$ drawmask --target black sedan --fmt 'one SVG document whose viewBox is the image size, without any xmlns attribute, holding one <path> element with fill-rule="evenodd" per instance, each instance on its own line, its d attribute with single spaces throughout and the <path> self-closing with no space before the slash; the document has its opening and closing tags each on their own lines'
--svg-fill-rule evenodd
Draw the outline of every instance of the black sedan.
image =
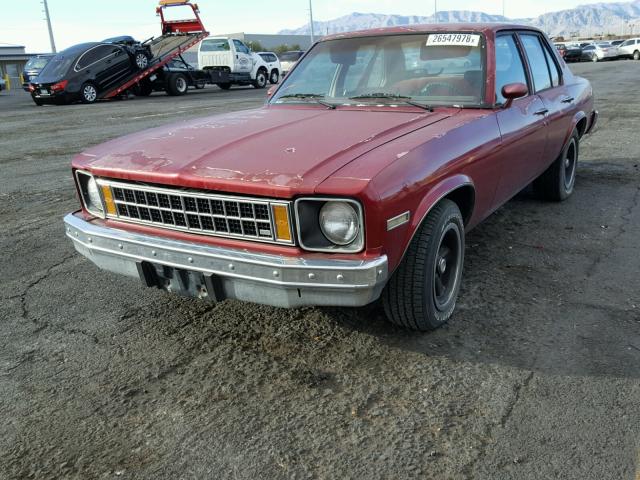
<svg viewBox="0 0 640 480">
<path fill-rule="evenodd" d="M 573 62 L 577 62 L 581 61 L 582 57 L 582 50 L 579 46 L 575 45 L 570 45 L 572 46 L 567 46 L 563 57 L 566 63 Z"/>
<path fill-rule="evenodd" d="M 40 55 L 36 55 L 30 58 L 27 62 L 23 70 L 23 82 L 22 86 L 25 91 L 29 91 L 29 84 L 31 81 L 35 81 L 36 78 L 42 70 L 47 64 L 54 55 L 52 54 L 42 54 Z"/>
<path fill-rule="evenodd" d="M 140 42 L 134 39 L 133 37 L 124 35 L 126 36 L 119 36 L 106 39 L 101 43 L 108 43 L 120 45 L 124 47 L 137 65 L 139 69 L 145 69 L 147 68 L 152 57 L 152 53 L 149 45 L 145 42 Z"/>
<path fill-rule="evenodd" d="M 38 106 L 45 103 L 64 104 L 79 101 L 86 103 L 93 103 L 103 96 L 110 90 L 120 85 L 129 77 L 140 70 L 126 48 L 117 44 L 93 43 L 86 43 L 71 47 L 54 56 L 44 68 L 34 82 L 30 82 L 29 89 L 34 101 Z"/>
</svg>

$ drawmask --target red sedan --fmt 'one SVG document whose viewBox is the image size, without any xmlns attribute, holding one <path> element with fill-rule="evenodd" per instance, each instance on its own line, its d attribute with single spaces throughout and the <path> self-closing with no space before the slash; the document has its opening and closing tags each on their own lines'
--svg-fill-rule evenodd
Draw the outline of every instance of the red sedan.
<svg viewBox="0 0 640 480">
<path fill-rule="evenodd" d="M 83 209 L 65 217 L 67 234 L 79 252 L 104 269 L 141 278 L 144 284 L 191 296 L 219 300 L 230 298 L 284 307 L 308 305 L 361 306 L 382 298 L 389 321 L 421 331 L 436 328 L 452 317 L 461 282 L 465 247 L 465 233 L 532 182 L 541 197 L 555 201 L 565 200 L 574 190 L 580 139 L 592 130 L 597 118 L 589 82 L 572 74 L 546 36 L 534 28 L 514 25 L 438 24 L 364 31 L 328 37 L 312 46 L 262 108 L 198 119 L 138 133 L 90 149 L 73 159 L 73 169 Z"/>
</svg>

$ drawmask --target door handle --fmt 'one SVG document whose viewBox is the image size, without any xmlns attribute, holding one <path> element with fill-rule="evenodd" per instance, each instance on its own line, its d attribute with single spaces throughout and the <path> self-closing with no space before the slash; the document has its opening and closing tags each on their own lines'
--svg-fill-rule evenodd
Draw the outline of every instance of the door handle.
<svg viewBox="0 0 640 480">
<path fill-rule="evenodd" d="M 572 103 L 574 101 L 574 97 L 567 97 L 565 98 L 560 102 L 565 103 Z"/>
<path fill-rule="evenodd" d="M 534 111 L 534 115 L 545 115 L 547 114 L 549 110 L 547 108 L 543 108 L 541 109 L 540 109 L 535 112 Z"/>
</svg>

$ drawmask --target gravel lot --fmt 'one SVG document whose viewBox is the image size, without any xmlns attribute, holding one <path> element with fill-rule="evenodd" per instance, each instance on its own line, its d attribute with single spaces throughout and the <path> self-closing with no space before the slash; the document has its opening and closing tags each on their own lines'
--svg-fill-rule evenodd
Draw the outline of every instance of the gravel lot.
<svg viewBox="0 0 640 480">
<path fill-rule="evenodd" d="M 450 325 L 429 335 L 403 331 L 386 324 L 379 306 L 356 310 L 314 309 L 284 310 L 229 301 L 218 304 L 183 299 L 142 287 L 139 282 L 103 272 L 75 252 L 63 233 L 62 216 L 78 207 L 70 174 L 70 156 L 86 147 L 129 132 L 188 118 L 259 105 L 266 93 L 249 88 L 224 92 L 213 87 L 178 98 L 160 96 L 88 106 L 35 107 L 25 92 L 0 93 L 0 256 L 2 279 L 0 310 L 0 478 L 277 479 L 281 478 L 372 479 L 638 479 L 640 436 L 640 150 L 638 143 L 640 98 L 636 93 L 640 62 L 620 61 L 615 63 L 579 64 L 571 68 L 592 80 L 601 114 L 599 131 L 582 142 L 577 188 L 570 200 L 561 204 L 543 203 L 523 193 L 470 233 L 467 242 L 467 261 L 459 308 Z"/>
</svg>

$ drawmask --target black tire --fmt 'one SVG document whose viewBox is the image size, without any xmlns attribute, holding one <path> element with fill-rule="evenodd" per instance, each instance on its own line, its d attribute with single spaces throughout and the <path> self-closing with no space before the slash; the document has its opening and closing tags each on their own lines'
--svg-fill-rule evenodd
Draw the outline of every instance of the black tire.
<svg viewBox="0 0 640 480">
<path fill-rule="evenodd" d="M 633 52 L 633 59 L 636 60 L 640 60 L 640 51 L 637 50 Z"/>
<path fill-rule="evenodd" d="M 217 85 L 220 89 L 225 90 L 229 90 L 231 87 L 232 86 L 231 83 L 218 83 Z"/>
<path fill-rule="evenodd" d="M 422 331 L 434 330 L 447 322 L 453 313 L 460 287 L 464 261 L 464 222 L 458 206 L 447 198 L 437 204 L 428 214 L 413 239 L 401 263 L 387 284 L 382 295 L 385 312 L 389 321 L 402 327 Z"/>
<path fill-rule="evenodd" d="M 80 92 L 80 95 L 82 103 L 89 104 L 95 103 L 98 98 L 98 89 L 92 82 L 87 82 L 82 85 Z"/>
<path fill-rule="evenodd" d="M 542 198 L 546 200 L 557 201 L 562 201 L 566 199 L 573 193 L 578 165 L 579 149 L 579 135 L 577 131 L 574 131 L 567 144 L 563 149 L 561 153 L 551 166 L 533 182 L 534 191 Z"/>
<path fill-rule="evenodd" d="M 599 60 L 598 56 L 596 54 L 592 54 L 591 59 L 592 62 L 597 63 Z"/>
<path fill-rule="evenodd" d="M 206 85 L 207 84 L 203 81 L 199 81 L 195 83 L 195 88 L 198 90 L 204 89 Z"/>
<path fill-rule="evenodd" d="M 185 75 L 181 73 L 175 73 L 170 75 L 167 85 L 167 93 L 172 96 L 180 96 L 186 94 L 188 91 L 188 81 Z"/>
<path fill-rule="evenodd" d="M 34 98 L 33 99 L 34 103 L 38 106 L 40 107 L 43 106 L 43 102 L 38 99 Z"/>
<path fill-rule="evenodd" d="M 256 78 L 252 83 L 253 87 L 257 89 L 262 89 L 266 87 L 268 81 L 268 77 L 267 73 L 264 69 L 260 69 L 256 74 Z"/>
<path fill-rule="evenodd" d="M 150 96 L 153 92 L 153 87 L 151 83 L 143 80 L 135 86 L 133 90 L 135 95 L 137 96 L 146 97 Z"/>
<path fill-rule="evenodd" d="M 277 69 L 274 69 L 271 73 L 269 78 L 269 82 L 273 85 L 278 84 L 280 79 L 280 77 L 279 73 Z"/>
</svg>

